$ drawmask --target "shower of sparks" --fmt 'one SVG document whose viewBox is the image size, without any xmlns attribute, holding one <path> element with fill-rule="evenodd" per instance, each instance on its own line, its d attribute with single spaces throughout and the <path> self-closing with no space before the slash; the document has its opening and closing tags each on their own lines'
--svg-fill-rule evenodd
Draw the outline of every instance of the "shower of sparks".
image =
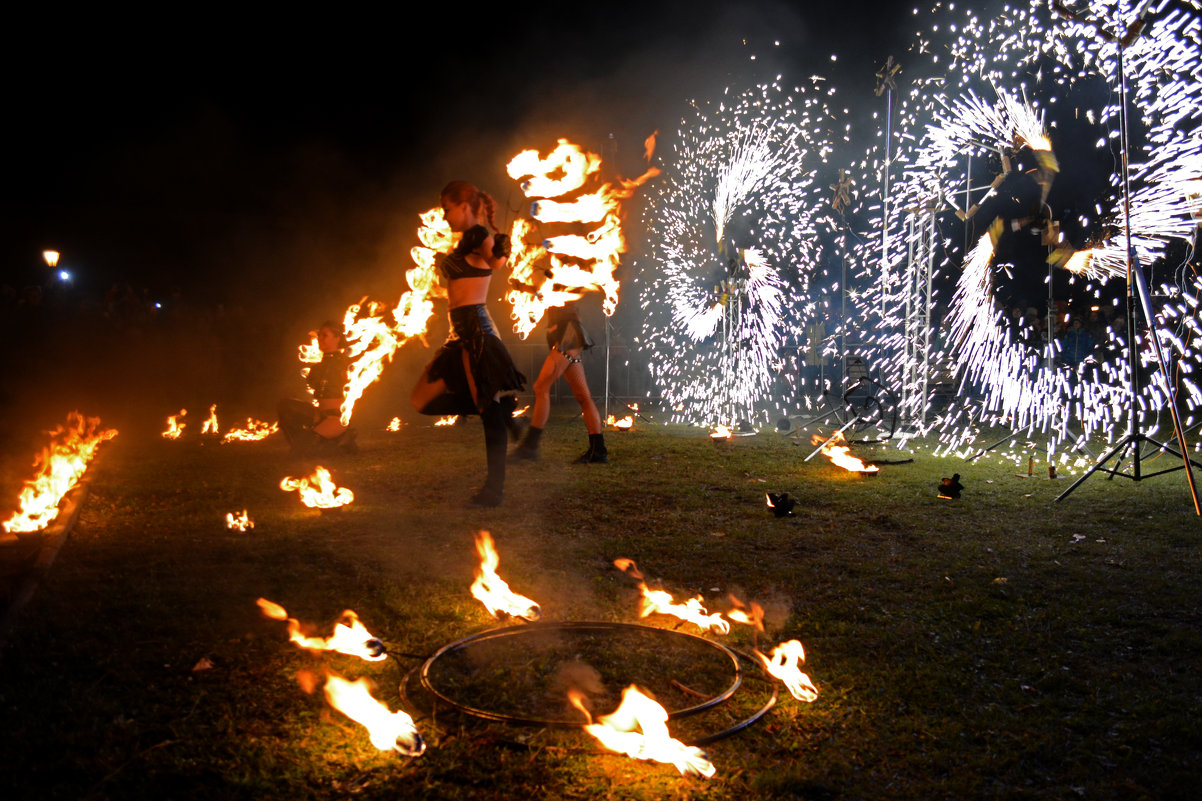
<svg viewBox="0 0 1202 801">
<path fill-rule="evenodd" d="M 819 229 L 834 227 L 821 169 L 833 149 L 832 114 L 827 102 L 831 90 L 815 79 L 812 86 L 785 88 L 778 79 L 739 93 L 728 89 L 720 99 L 691 102 L 669 147 L 663 179 L 651 190 L 645 213 L 648 251 L 636 277 L 647 322 L 636 344 L 647 354 L 656 389 L 673 412 L 673 420 L 708 426 L 751 419 L 779 408 L 789 391 L 779 386 L 783 363 L 781 353 L 815 309 L 813 282 Z"/>
<path fill-rule="evenodd" d="M 1126 430 L 1130 368 L 1124 323 L 1095 329 L 1093 354 L 1076 368 L 1067 362 L 1060 339 L 1039 336 L 1032 321 L 1005 312 L 1010 287 L 1043 283 L 1043 299 L 1027 298 L 1045 307 L 1049 287 L 1069 286 L 1075 301 L 1069 315 L 1080 316 L 1080 304 L 1113 308 L 1125 292 L 1127 242 L 1121 166 L 1120 39 L 1142 12 L 1148 25 L 1121 53 L 1128 95 L 1131 248 L 1140 265 L 1151 272 L 1154 310 L 1166 352 L 1171 351 L 1186 426 L 1192 424 L 1202 400 L 1197 382 L 1200 284 L 1193 252 L 1202 158 L 1202 7 L 1200 0 L 1095 0 L 1075 4 L 1072 20 L 1042 0 L 1029 0 L 985 17 L 959 3 L 937 2 L 924 20 L 906 64 L 893 130 L 889 211 L 890 250 L 883 265 L 879 248 L 862 247 L 854 254 L 864 291 L 856 296 L 886 384 L 924 381 L 945 370 L 959 395 L 945 411 L 931 415 L 929 392 L 912 391 L 905 415 L 918 433 L 939 433 L 938 453 L 972 454 L 981 426 L 996 425 L 1045 438 L 1061 464 L 1078 465 L 1070 445 L 1095 433 L 1111 440 Z M 1149 378 L 1135 399 L 1137 423 L 1144 434 L 1163 433 L 1171 391 L 1159 377 L 1142 330 L 1137 351 Z M 937 288 L 956 283 L 950 299 L 935 289 L 930 320 L 919 333 L 932 343 L 926 351 L 909 346 L 916 335 L 912 277 L 929 263 Z M 996 254 L 1023 237 L 1046 246 L 1047 257 L 1006 263 Z M 1081 201 L 1082 186 L 1055 180 L 1062 168 L 1076 179 L 1102 171 L 1093 197 Z M 910 218 L 934 215 L 937 235 L 920 242 Z M 862 180 L 882 168 L 882 143 L 860 164 Z M 882 226 L 879 203 L 871 227 Z"/>
</svg>

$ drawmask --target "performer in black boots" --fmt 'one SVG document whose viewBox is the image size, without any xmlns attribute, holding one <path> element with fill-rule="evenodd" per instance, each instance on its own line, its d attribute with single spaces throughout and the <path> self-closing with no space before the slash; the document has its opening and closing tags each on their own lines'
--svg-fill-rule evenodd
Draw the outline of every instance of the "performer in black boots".
<svg viewBox="0 0 1202 801">
<path fill-rule="evenodd" d="M 410 398 L 415 409 L 427 415 L 480 414 L 484 428 L 488 474 L 484 485 L 471 499 L 471 506 L 497 506 L 502 502 L 505 476 L 507 431 L 517 430 L 512 417 L 516 392 L 524 387 L 525 378 L 516 368 L 487 311 L 486 300 L 493 271 L 504 265 L 509 253 L 508 236 L 495 234 L 495 202 L 488 194 L 463 181 L 453 181 L 440 193 L 444 217 L 452 231 L 463 235 L 452 253 L 440 255 L 437 268 L 446 281 L 451 332 L 447 341 L 424 370 Z"/>
<path fill-rule="evenodd" d="M 583 351 L 594 345 L 580 322 L 575 301 L 562 307 L 552 307 L 546 312 L 548 345 L 550 349 L 534 385 L 535 400 L 530 426 L 521 442 L 511 454 L 512 461 L 537 460 L 541 435 L 550 414 L 550 390 L 560 376 L 564 377 L 580 406 L 589 437 L 589 449 L 574 462 L 578 464 L 608 462 L 608 453 L 602 432 L 600 413 L 590 394 L 584 369 L 580 357 Z"/>
</svg>

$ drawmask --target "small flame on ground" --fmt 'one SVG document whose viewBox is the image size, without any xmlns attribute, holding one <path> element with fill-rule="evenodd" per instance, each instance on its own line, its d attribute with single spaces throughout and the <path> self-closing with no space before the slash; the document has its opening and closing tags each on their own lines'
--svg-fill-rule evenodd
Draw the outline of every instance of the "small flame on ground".
<svg viewBox="0 0 1202 801">
<path fill-rule="evenodd" d="M 438 419 L 432 424 L 435 426 L 452 426 L 458 421 L 459 417 L 458 415 L 452 415 L 450 416 L 445 416 Z"/>
<path fill-rule="evenodd" d="M 727 426 L 723 424 L 718 424 L 710 435 L 713 440 L 723 440 L 731 438 L 732 433 L 731 429 Z"/>
<path fill-rule="evenodd" d="M 875 465 L 867 465 L 857 457 L 851 455 L 845 439 L 839 431 L 827 444 L 822 447 L 821 452 L 829 458 L 831 462 L 851 472 L 874 473 L 879 471 L 879 467 Z M 812 436 L 812 444 L 817 445 L 823 443 L 826 438 L 819 433 Z"/>
<path fill-rule="evenodd" d="M 248 417 L 245 428 L 235 428 L 228 431 L 221 440 L 223 444 L 235 441 L 258 441 L 264 439 L 274 433 L 278 432 L 278 422 L 269 423 Z"/>
<path fill-rule="evenodd" d="M 249 518 L 246 508 L 239 513 L 235 512 L 227 513 L 226 518 L 227 529 L 241 531 L 246 531 L 254 528 L 254 524 L 253 519 Z"/>
<path fill-rule="evenodd" d="M 619 430 L 628 430 L 632 428 L 634 423 L 633 416 L 629 415 L 623 418 L 618 419 L 613 415 L 609 415 L 606 419 L 606 425 L 607 425 Z"/>
<path fill-rule="evenodd" d="M 58 505 L 62 498 L 81 478 L 100 444 L 116 436 L 118 432 L 114 429 L 99 429 L 99 418 L 84 418 L 77 410 L 68 414 L 66 423 L 49 432 L 50 442 L 33 463 L 37 473 L 33 479 L 27 480 L 19 496 L 19 508 L 3 525 L 5 532 L 33 532 L 45 528 L 58 516 Z"/>
<path fill-rule="evenodd" d="M 646 617 L 653 613 L 667 614 L 692 623 L 703 630 L 725 635 L 729 633 L 730 626 L 720 613 L 708 614 L 702 603 L 702 596 L 698 595 L 681 604 L 676 603 L 670 594 L 662 590 L 652 590 L 647 587 L 633 560 L 622 558 L 614 560 L 615 566 L 638 580 L 642 598 L 640 617 Z"/>
<path fill-rule="evenodd" d="M 790 640 L 775 646 L 771 658 L 758 651 L 754 651 L 768 673 L 783 682 L 791 695 L 799 701 L 813 702 L 819 693 L 807 674 L 801 671 L 799 666 L 805 661 L 804 648 L 799 640 Z"/>
<path fill-rule="evenodd" d="M 350 489 L 336 487 L 331 477 L 329 470 L 318 465 L 311 476 L 298 478 L 286 477 L 280 482 L 280 488 L 285 491 L 298 491 L 304 506 L 323 509 L 340 507 L 353 502 L 354 496 Z"/>
<path fill-rule="evenodd" d="M 162 432 L 161 437 L 174 440 L 179 438 L 183 431 L 186 425 L 180 420 L 187 414 L 186 409 L 181 409 L 178 415 L 172 415 L 167 418 L 167 429 Z"/>
<path fill-rule="evenodd" d="M 401 428 L 403 424 L 399 417 L 394 417 L 390 422 L 386 428 L 387 431 L 392 432 L 398 432 Z"/>
<path fill-rule="evenodd" d="M 619 707 L 611 714 L 600 717 L 595 724 L 583 701 L 583 696 L 576 690 L 569 691 L 569 701 L 591 721 L 583 728 L 608 749 L 638 759 L 674 765 L 682 775 L 710 778 L 716 774 L 716 769 L 702 750 L 694 746 L 689 746 L 671 737 L 667 727 L 668 713 L 662 706 L 643 693 L 632 684 L 624 690 Z"/>
<path fill-rule="evenodd" d="M 726 612 L 726 617 L 734 622 L 751 626 L 757 631 L 764 632 L 763 620 L 764 611 L 761 605 L 754 601 L 747 605 L 731 593 L 728 597 L 732 604 L 732 608 Z"/>
<path fill-rule="evenodd" d="M 372 743 L 378 750 L 394 750 L 407 756 L 417 757 L 425 752 L 425 743 L 411 716 L 402 710 L 390 711 L 388 707 L 373 697 L 368 679 L 361 678 L 353 682 L 328 672 L 323 694 L 333 708 L 367 728 Z"/>
<path fill-rule="evenodd" d="M 481 560 L 481 564 L 471 590 L 473 597 L 482 602 L 491 614 L 497 617 L 517 617 L 530 621 L 537 621 L 541 616 L 541 610 L 538 604 L 528 598 L 512 592 L 506 582 L 497 575 L 496 569 L 499 565 L 499 559 L 490 532 L 481 530 L 475 535 L 476 548 Z"/>
<path fill-rule="evenodd" d="M 218 424 L 218 419 L 216 415 L 217 404 L 212 404 L 209 411 L 209 415 L 202 426 L 202 434 L 209 435 L 216 435 L 219 433 Z"/>
<path fill-rule="evenodd" d="M 274 619 L 287 621 L 290 641 L 305 649 L 319 651 L 332 651 L 352 656 L 356 656 L 367 661 L 382 661 L 388 657 L 382 642 L 366 630 L 354 611 L 348 609 L 344 611 L 331 636 L 327 638 L 305 636 L 301 631 L 301 626 L 298 620 L 288 617 L 286 610 L 280 605 L 263 598 L 258 598 L 257 604 L 266 616 Z"/>
</svg>

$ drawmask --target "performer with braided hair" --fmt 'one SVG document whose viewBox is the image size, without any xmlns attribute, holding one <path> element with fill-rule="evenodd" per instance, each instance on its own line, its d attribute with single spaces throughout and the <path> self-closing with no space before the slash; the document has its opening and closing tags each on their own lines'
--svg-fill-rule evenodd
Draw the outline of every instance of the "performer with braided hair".
<svg viewBox="0 0 1202 801">
<path fill-rule="evenodd" d="M 436 267 L 447 283 L 448 304 L 451 332 L 447 341 L 424 370 L 410 398 L 415 409 L 426 415 L 480 414 L 484 428 L 488 475 L 483 487 L 470 499 L 471 506 L 493 507 L 502 503 L 505 477 L 507 427 L 516 437 L 517 429 L 512 416 L 515 393 L 524 387 L 525 378 L 516 368 L 485 306 L 493 271 L 503 266 L 509 254 L 508 236 L 495 233 L 495 202 L 489 195 L 466 181 L 453 181 L 442 190 L 441 201 L 444 217 L 452 231 L 463 235 L 451 253 L 441 255 Z"/>
<path fill-rule="evenodd" d="M 588 450 L 576 460 L 575 464 L 608 463 L 608 454 L 602 430 L 600 413 L 590 393 L 580 355 L 594 344 L 581 324 L 575 301 L 560 307 L 550 307 L 546 313 L 547 328 L 546 337 L 550 349 L 534 385 L 535 399 L 530 426 L 521 442 L 513 451 L 510 458 L 514 461 L 532 461 L 538 459 L 540 439 L 550 413 L 550 391 L 558 377 L 563 376 L 580 406 L 589 437 Z"/>
</svg>

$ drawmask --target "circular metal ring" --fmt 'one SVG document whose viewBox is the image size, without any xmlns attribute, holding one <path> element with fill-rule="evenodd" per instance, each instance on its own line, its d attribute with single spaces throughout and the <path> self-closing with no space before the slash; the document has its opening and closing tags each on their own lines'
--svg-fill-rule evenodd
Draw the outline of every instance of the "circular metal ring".
<svg viewBox="0 0 1202 801">
<path fill-rule="evenodd" d="M 690 633 L 629 623 L 609 622 L 546 622 L 517 627 L 496 628 L 468 636 L 443 646 L 426 660 L 420 668 L 420 683 L 424 690 L 458 711 L 486 720 L 511 724 L 563 728 L 579 728 L 584 724 L 574 721 L 541 719 L 509 714 L 472 706 L 456 700 L 435 686 L 431 678 L 431 669 L 438 660 L 450 654 L 487 641 L 536 633 L 559 632 L 582 633 L 624 631 L 653 634 L 657 636 L 683 637 L 692 642 L 702 643 L 729 660 L 734 678 L 723 691 L 695 705 L 669 712 L 669 720 L 696 714 L 722 703 L 731 697 L 741 685 L 743 673 L 738 654 L 725 646 Z M 754 717 L 758 719 L 775 701 L 775 692 L 771 703 Z"/>
</svg>

